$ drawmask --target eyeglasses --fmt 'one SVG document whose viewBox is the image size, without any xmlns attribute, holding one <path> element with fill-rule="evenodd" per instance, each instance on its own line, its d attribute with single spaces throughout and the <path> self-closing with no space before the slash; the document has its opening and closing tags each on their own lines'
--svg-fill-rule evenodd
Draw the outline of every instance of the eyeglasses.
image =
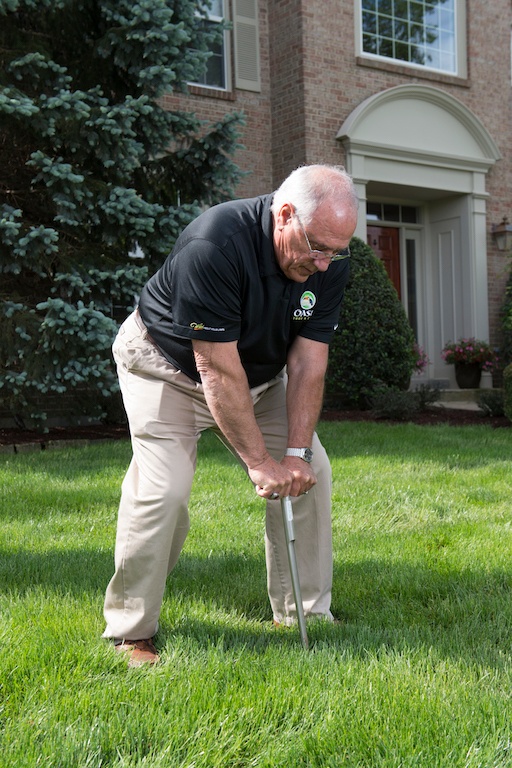
<svg viewBox="0 0 512 768">
<path fill-rule="evenodd" d="M 298 215 L 294 214 L 297 219 L 298 220 L 305 238 L 311 257 L 316 260 L 325 260 L 327 259 L 331 262 L 343 260 L 350 257 L 350 251 L 349 247 L 333 253 L 331 254 L 318 250 L 312 248 L 306 231 Z"/>
</svg>

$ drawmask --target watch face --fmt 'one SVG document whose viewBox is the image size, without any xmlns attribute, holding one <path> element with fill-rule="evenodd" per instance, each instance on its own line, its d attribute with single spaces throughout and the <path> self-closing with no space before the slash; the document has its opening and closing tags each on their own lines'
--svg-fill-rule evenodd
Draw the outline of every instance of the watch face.
<svg viewBox="0 0 512 768">
<path fill-rule="evenodd" d="M 306 462 L 310 463 L 312 461 L 313 455 L 313 451 L 309 448 L 305 448 L 303 458 Z"/>
</svg>

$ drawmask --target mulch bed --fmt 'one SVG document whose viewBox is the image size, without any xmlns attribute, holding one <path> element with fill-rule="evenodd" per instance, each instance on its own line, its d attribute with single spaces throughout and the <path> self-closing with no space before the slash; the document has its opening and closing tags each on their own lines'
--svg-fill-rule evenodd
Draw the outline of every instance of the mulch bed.
<svg viewBox="0 0 512 768">
<path fill-rule="evenodd" d="M 42 449 L 55 441 L 92 441 L 108 439 L 125 439 L 129 437 L 127 425 L 109 425 L 99 424 L 97 425 L 53 427 L 44 433 L 35 430 L 16 428 L 6 428 L 0 429 L 0 446 L 20 446 L 32 444 L 40 444 Z"/>
<path fill-rule="evenodd" d="M 505 416 L 493 417 L 485 415 L 483 411 L 458 408 L 452 408 L 441 406 L 431 406 L 406 421 L 421 425 L 431 425 L 446 424 L 454 426 L 479 425 L 486 425 L 496 428 L 512 427 L 512 422 Z M 333 410 L 324 410 L 321 419 L 328 421 L 366 421 L 381 422 L 385 420 L 376 418 L 372 411 Z M 391 424 L 401 423 L 396 421 L 386 421 Z"/>
<path fill-rule="evenodd" d="M 108 439 L 127 439 L 129 435 L 126 424 L 112 425 L 98 424 L 100 425 L 54 427 L 44 434 L 33 430 L 14 428 L 8 428 L 0 429 L 0 446 L 38 444 L 43 448 L 50 443 L 63 440 L 70 441 L 82 440 L 89 441 Z M 485 416 L 482 411 L 451 408 L 442 406 L 432 406 L 427 410 L 420 413 L 407 421 L 422 425 L 446 424 L 455 426 L 476 425 L 486 425 L 496 428 L 510 428 L 512 424 L 507 417 L 493 417 Z M 375 418 L 371 411 L 325 409 L 322 414 L 322 420 L 331 421 L 382 421 Z M 386 422 L 392 424 L 397 422 Z"/>
</svg>

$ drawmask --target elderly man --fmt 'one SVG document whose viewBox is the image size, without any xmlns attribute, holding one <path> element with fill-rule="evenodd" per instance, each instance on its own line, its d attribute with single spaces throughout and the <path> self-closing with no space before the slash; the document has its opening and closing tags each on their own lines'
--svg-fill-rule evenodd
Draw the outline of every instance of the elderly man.
<svg viewBox="0 0 512 768">
<path fill-rule="evenodd" d="M 293 498 L 297 554 L 305 616 L 333 619 L 330 609 L 332 578 L 331 512 L 331 473 L 328 459 L 315 431 L 322 404 L 329 343 L 335 330 L 348 273 L 349 242 L 356 226 L 358 204 L 352 180 L 341 167 L 314 165 L 297 168 L 273 194 L 215 205 L 186 227 L 165 263 L 143 288 L 138 309 L 123 323 L 113 348 L 132 439 L 133 457 L 122 487 L 115 552 L 115 573 L 107 588 L 104 612 L 107 625 L 104 636 L 113 640 L 132 666 L 159 660 L 152 638 L 157 630 L 166 579 L 178 559 L 189 529 L 188 503 L 195 469 L 197 442 L 202 431 L 209 428 L 235 453 L 254 485 L 257 494 L 267 500 L 265 541 L 269 598 L 275 624 L 292 624 L 296 614 L 278 498 L 290 494 Z"/>
</svg>

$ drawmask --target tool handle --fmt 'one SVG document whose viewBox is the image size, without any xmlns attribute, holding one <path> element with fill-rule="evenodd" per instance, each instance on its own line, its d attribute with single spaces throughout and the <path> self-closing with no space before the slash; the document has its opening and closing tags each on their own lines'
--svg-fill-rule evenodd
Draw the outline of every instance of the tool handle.
<svg viewBox="0 0 512 768">
<path fill-rule="evenodd" d="M 295 534 L 293 516 L 293 510 L 290 497 L 286 496 L 281 498 L 281 503 L 283 518 L 283 523 L 285 528 L 285 532 L 287 544 L 295 541 Z"/>
</svg>

